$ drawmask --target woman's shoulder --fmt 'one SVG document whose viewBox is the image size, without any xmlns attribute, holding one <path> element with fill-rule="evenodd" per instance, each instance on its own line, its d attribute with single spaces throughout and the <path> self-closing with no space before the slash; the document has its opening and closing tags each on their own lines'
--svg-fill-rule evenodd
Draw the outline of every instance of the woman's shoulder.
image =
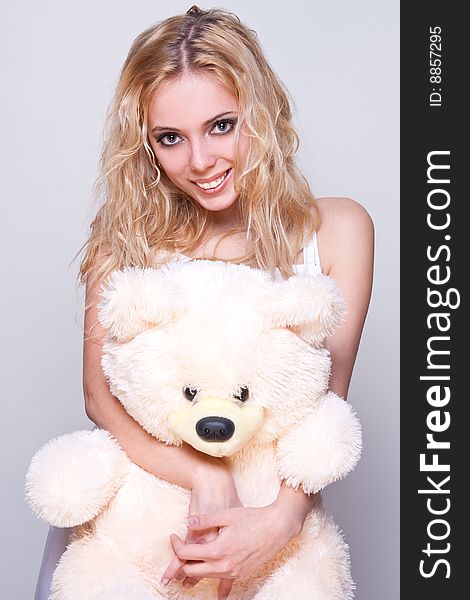
<svg viewBox="0 0 470 600">
<path fill-rule="evenodd" d="M 326 197 L 317 199 L 320 218 L 320 222 L 317 232 L 319 249 L 323 270 L 327 275 L 339 263 L 345 264 L 349 261 L 353 261 L 360 255 L 373 252 L 374 234 L 374 228 L 372 218 L 366 209 L 359 203 L 351 198 L 343 197 Z"/>
<path fill-rule="evenodd" d="M 348 197 L 323 197 L 317 199 L 321 221 L 320 226 L 330 227 L 333 225 L 341 225 L 345 227 L 364 226 L 362 227 L 372 226 L 372 220 L 370 215 L 366 209 L 358 202 Z"/>
</svg>

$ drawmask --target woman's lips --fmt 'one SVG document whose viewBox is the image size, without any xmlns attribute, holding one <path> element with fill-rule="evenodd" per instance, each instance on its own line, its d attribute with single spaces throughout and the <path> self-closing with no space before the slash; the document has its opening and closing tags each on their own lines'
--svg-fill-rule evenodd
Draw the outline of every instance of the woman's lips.
<svg viewBox="0 0 470 600">
<path fill-rule="evenodd" d="M 209 194 L 217 193 L 223 189 L 231 174 L 233 168 L 230 168 L 222 174 L 209 180 L 193 181 L 200 191 L 204 193 Z"/>
</svg>

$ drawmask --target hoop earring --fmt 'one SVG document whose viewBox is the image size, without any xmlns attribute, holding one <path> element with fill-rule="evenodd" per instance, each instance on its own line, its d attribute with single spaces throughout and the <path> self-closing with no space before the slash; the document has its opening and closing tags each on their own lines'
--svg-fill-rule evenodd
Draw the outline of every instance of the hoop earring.
<svg viewBox="0 0 470 600">
<path fill-rule="evenodd" d="M 144 148 L 147 155 L 152 166 L 156 172 L 156 176 L 154 180 L 150 184 L 146 186 L 146 189 L 150 189 L 156 187 L 160 181 L 161 177 L 161 166 L 160 162 L 156 160 L 154 153 L 147 140 L 144 140 Z"/>
</svg>

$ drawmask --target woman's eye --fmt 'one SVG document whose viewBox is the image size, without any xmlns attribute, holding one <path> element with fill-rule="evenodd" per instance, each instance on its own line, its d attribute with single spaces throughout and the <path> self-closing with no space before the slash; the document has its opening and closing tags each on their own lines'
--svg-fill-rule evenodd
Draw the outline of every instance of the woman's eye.
<svg viewBox="0 0 470 600">
<path fill-rule="evenodd" d="M 162 135 L 157 138 L 157 142 L 160 143 L 165 146 L 173 146 L 179 143 L 181 140 L 180 136 L 179 136 L 175 133 L 167 133 Z"/>
<path fill-rule="evenodd" d="M 234 394 L 234 398 L 235 398 L 243 402 L 244 402 L 248 399 L 249 395 L 249 388 L 246 386 L 242 386 L 236 394 Z"/>
<path fill-rule="evenodd" d="M 216 134 L 223 134 L 227 133 L 232 130 L 236 122 L 232 119 L 225 119 L 216 122 L 213 128 L 213 132 Z"/>
</svg>

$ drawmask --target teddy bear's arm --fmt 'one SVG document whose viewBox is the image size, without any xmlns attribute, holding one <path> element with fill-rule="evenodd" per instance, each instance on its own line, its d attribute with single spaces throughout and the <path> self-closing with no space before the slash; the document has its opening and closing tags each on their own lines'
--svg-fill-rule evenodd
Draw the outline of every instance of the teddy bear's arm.
<svg viewBox="0 0 470 600">
<path fill-rule="evenodd" d="M 315 409 L 298 425 L 291 429 L 278 440 L 277 456 L 279 475 L 289 485 L 296 488 L 301 486 L 306 493 L 316 493 L 330 483 L 347 475 L 355 466 L 360 456 L 361 448 L 361 427 L 350 404 L 330 391 Z"/>
<path fill-rule="evenodd" d="M 33 457 L 26 478 L 26 489 L 28 502 L 36 516 L 55 526 L 62 527 L 75 526 L 86 522 L 96 516 L 115 494 L 120 487 L 129 469 L 130 462 L 126 455 L 109 433 L 103 430 L 96 429 L 92 431 L 81 431 L 61 436 L 45 444 Z"/>
</svg>

